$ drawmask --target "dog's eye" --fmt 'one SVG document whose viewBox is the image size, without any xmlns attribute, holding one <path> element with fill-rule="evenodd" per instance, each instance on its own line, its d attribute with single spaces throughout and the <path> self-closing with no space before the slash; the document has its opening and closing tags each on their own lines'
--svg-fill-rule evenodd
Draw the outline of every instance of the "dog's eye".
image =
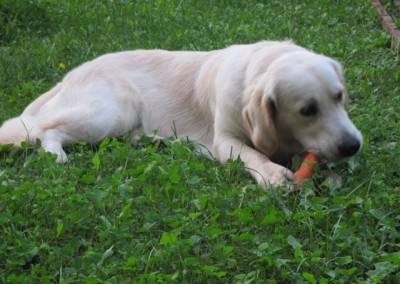
<svg viewBox="0 0 400 284">
<path fill-rule="evenodd" d="M 343 98 L 343 92 L 341 91 L 339 92 L 338 93 L 336 98 L 337 102 L 342 102 Z"/>
<path fill-rule="evenodd" d="M 316 105 L 312 104 L 312 105 L 307 106 L 300 110 L 300 114 L 307 117 L 316 115 L 318 111 L 318 109 Z"/>
</svg>

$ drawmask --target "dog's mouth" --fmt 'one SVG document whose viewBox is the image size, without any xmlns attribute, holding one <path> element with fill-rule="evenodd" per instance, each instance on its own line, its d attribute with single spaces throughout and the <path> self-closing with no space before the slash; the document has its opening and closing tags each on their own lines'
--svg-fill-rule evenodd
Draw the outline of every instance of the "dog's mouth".
<svg viewBox="0 0 400 284">
<path fill-rule="evenodd" d="M 328 143 L 314 147 L 306 148 L 307 152 L 311 152 L 317 155 L 322 160 L 326 160 L 334 162 L 344 159 L 349 158 L 357 154 L 360 150 L 362 146 L 362 139 L 359 139 L 359 137 L 352 135 L 343 135 L 341 139 L 335 143 Z"/>
<path fill-rule="evenodd" d="M 312 150 L 306 152 L 311 152 L 318 156 L 321 161 L 330 162 L 337 162 L 351 157 L 355 155 L 359 152 L 359 148 L 356 152 L 356 150 L 352 150 L 352 151 L 346 154 L 344 154 L 339 151 L 327 151 L 327 152 L 316 150 Z"/>
</svg>

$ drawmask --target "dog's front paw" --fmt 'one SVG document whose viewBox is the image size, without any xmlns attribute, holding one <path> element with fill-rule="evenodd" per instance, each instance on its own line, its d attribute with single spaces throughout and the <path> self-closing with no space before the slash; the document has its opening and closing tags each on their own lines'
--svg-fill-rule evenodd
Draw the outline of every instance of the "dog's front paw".
<svg viewBox="0 0 400 284">
<path fill-rule="evenodd" d="M 295 179 L 293 172 L 286 168 L 277 164 L 271 162 L 267 162 L 262 165 L 254 175 L 259 185 L 264 187 L 267 189 L 274 187 L 280 187 L 286 182 L 290 181 L 294 181 Z"/>
</svg>

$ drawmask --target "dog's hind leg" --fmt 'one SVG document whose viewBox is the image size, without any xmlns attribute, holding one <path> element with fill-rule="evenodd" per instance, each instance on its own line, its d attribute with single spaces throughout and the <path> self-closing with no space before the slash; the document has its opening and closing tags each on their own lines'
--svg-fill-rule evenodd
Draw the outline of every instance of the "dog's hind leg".
<svg viewBox="0 0 400 284">
<path fill-rule="evenodd" d="M 32 116 L 36 115 L 45 104 L 52 99 L 61 91 L 62 86 L 61 82 L 54 87 L 48 91 L 37 98 L 26 107 L 22 115 L 26 116 L 27 115 Z"/>
</svg>

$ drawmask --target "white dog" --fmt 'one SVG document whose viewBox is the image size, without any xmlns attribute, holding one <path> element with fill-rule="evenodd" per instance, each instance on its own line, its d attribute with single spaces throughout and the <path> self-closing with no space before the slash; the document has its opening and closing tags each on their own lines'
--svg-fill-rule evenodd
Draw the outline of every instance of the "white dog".
<svg viewBox="0 0 400 284">
<path fill-rule="evenodd" d="M 138 132 L 151 135 L 156 130 L 159 137 L 171 137 L 176 133 L 206 147 L 222 164 L 230 158 L 240 157 L 258 183 L 264 186 L 279 185 L 286 180 L 293 180 L 293 173 L 281 164 L 297 153 L 313 152 L 322 158 L 333 160 L 354 155 L 361 147 L 363 137 L 348 117 L 345 108 L 347 99 L 341 65 L 330 58 L 316 54 L 290 42 L 265 42 L 246 45 L 236 45 L 220 50 L 205 52 L 146 50 L 131 51 L 108 54 L 86 63 L 67 74 L 63 81 L 31 103 L 20 116 L 6 121 L 0 129 L 0 144 L 13 144 L 18 147 L 23 140 L 33 144 L 39 138 L 45 150 L 58 155 L 58 161 L 67 161 L 62 145 L 79 141 L 97 142 L 107 137 L 115 137 L 130 134 L 133 140 Z"/>
</svg>

